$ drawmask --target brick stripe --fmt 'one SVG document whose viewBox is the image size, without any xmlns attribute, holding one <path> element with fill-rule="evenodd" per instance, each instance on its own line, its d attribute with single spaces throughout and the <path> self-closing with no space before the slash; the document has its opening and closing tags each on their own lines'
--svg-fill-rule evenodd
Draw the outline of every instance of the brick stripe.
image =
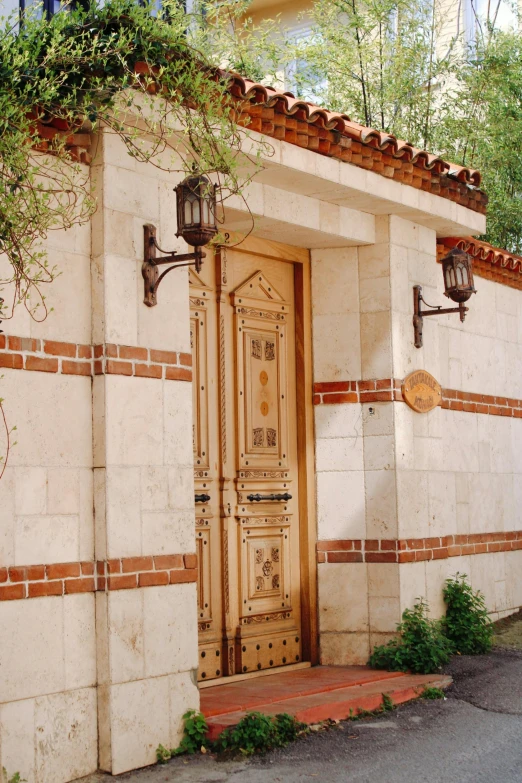
<svg viewBox="0 0 522 783">
<path fill-rule="evenodd" d="M 142 347 L 111 344 L 92 345 L 78 344 L 13 336 L 0 334 L 0 368 L 4 368 L 92 377 L 96 375 L 113 374 L 171 380 L 192 381 L 192 356 L 188 353 L 165 351 Z"/>
<path fill-rule="evenodd" d="M 323 563 L 405 563 L 429 560 L 445 559 L 456 556 L 522 550 L 522 531 L 484 533 L 410 539 L 325 540 L 317 542 L 317 563 Z"/>
<path fill-rule="evenodd" d="M 365 403 L 389 401 L 404 402 L 401 390 L 402 380 L 398 379 L 323 382 L 314 384 L 314 390 L 313 401 L 315 405 L 325 404 Z M 445 409 L 518 418 L 522 418 L 522 399 L 506 398 L 508 397 L 473 393 L 443 388 L 440 406 Z"/>
<path fill-rule="evenodd" d="M 184 583 L 192 583 L 197 581 L 197 556 L 193 554 L 174 554 L 93 561 L 0 567 L 0 601 L 34 598 L 45 596 L 60 596 L 77 593 L 116 590 Z"/>
</svg>

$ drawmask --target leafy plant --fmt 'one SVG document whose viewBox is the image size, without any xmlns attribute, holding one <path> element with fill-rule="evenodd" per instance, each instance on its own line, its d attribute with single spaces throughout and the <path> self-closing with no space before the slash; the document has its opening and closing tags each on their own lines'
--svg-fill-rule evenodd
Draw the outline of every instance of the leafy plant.
<svg viewBox="0 0 522 783">
<path fill-rule="evenodd" d="M 240 752 L 245 755 L 250 755 L 254 753 L 263 753 L 278 747 L 283 747 L 295 739 L 306 727 L 292 716 L 283 713 L 271 716 L 256 712 L 247 714 L 237 725 L 223 731 L 216 742 L 214 748 L 221 752 Z"/>
<path fill-rule="evenodd" d="M 161 744 L 160 744 L 156 750 L 156 759 L 159 764 L 164 764 L 168 762 L 172 757 L 172 751 L 166 748 Z"/>
<path fill-rule="evenodd" d="M 451 643 L 444 637 L 442 621 L 428 618 L 428 604 L 420 597 L 412 609 L 406 609 L 402 616 L 402 621 L 397 627 L 399 638 L 391 640 L 388 644 L 375 647 L 369 659 L 369 665 L 378 669 L 387 669 L 393 671 L 409 671 L 426 674 L 438 672 L 449 661 L 452 653 Z"/>
<path fill-rule="evenodd" d="M 202 748 L 206 748 L 208 744 L 206 737 L 208 730 L 208 726 L 204 715 L 200 712 L 190 709 L 183 715 L 184 725 L 184 736 L 179 746 L 173 753 L 173 755 L 178 755 L 186 753 L 192 753 L 199 752 Z"/>
<path fill-rule="evenodd" d="M 227 78 L 213 67 L 204 53 L 191 46 L 187 37 L 187 16 L 178 0 L 163 0 L 164 14 L 154 15 L 154 3 L 114 0 L 103 3 L 70 3 L 66 11 L 48 17 L 38 4 L 29 4 L 23 14 L 23 26 L 18 26 L 18 15 L 0 21 L 0 251 L 8 263 L 2 263 L 0 285 L 9 288 L 10 302 L 0 303 L 0 319 L 11 317 L 14 305 L 23 302 L 33 317 L 43 321 L 46 315 L 44 288 L 59 272 L 50 264 L 41 244 L 50 230 L 65 229 L 88 220 L 96 206 L 88 169 L 70 152 L 69 141 L 75 131 L 118 135 L 131 157 L 164 170 L 212 174 L 219 182 L 222 197 L 241 191 L 241 185 L 252 177 L 252 170 L 240 172 L 238 158 L 245 133 L 236 125 L 235 103 L 229 94 Z M 255 162 L 257 146 L 252 139 L 252 149 Z"/>
<path fill-rule="evenodd" d="M 445 697 L 444 691 L 438 687 L 426 686 L 421 694 L 421 698 L 429 700 L 433 700 L 444 699 Z"/>
<path fill-rule="evenodd" d="M 396 707 L 391 696 L 389 694 L 383 693 L 382 696 L 382 704 L 381 708 L 382 712 L 386 712 L 393 711 Z"/>
<path fill-rule="evenodd" d="M 26 779 L 21 778 L 20 773 L 16 772 L 11 776 L 9 776 L 5 768 L 2 768 L 3 774 L 3 778 L 5 779 L 5 783 L 26 783 Z"/>
<path fill-rule="evenodd" d="M 179 746 L 175 749 L 169 749 L 160 744 L 156 750 L 156 757 L 159 764 L 167 763 L 173 757 L 179 755 L 196 753 L 207 749 L 210 745 L 206 735 L 208 731 L 208 726 L 205 718 L 203 714 L 193 709 L 189 709 L 183 716 L 184 726 L 184 734 Z"/>
<path fill-rule="evenodd" d="M 468 582 L 465 574 L 457 573 L 455 576 L 446 580 L 443 592 L 444 599 L 447 605 L 447 612 L 443 624 L 445 634 L 452 644 L 456 652 L 470 655 L 483 654 L 489 652 L 492 646 L 494 628 L 489 618 L 483 594 L 479 591 L 474 591 Z"/>
<path fill-rule="evenodd" d="M 334 111 L 346 112 L 354 121 L 375 127 L 461 165 L 481 170 L 484 189 L 489 197 L 486 240 L 497 246 L 522 254 L 522 157 L 518 153 L 522 144 L 522 104 L 519 96 L 522 79 L 522 37 L 518 29 L 499 30 L 498 3 L 486 4 L 483 18 L 472 3 L 474 41 L 466 40 L 467 31 L 459 29 L 453 37 L 448 32 L 447 7 L 429 0 L 315 0 L 301 16 L 303 35 L 285 27 L 277 15 L 254 24 L 248 13 L 252 0 L 222 0 L 218 5 L 208 0 L 197 0 L 193 33 L 195 46 L 209 52 L 216 65 L 226 62 L 251 79 L 283 88 Z"/>
</svg>

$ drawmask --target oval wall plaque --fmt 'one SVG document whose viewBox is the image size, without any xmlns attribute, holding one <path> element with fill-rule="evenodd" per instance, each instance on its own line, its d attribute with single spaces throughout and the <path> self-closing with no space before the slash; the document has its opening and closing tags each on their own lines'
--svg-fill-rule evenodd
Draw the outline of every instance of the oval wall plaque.
<svg viewBox="0 0 522 783">
<path fill-rule="evenodd" d="M 423 370 L 419 370 L 411 373 L 403 380 L 402 387 L 402 394 L 405 401 L 415 412 L 424 413 L 429 412 L 440 404 L 442 396 L 440 384 L 437 381 L 431 374 Z"/>
</svg>

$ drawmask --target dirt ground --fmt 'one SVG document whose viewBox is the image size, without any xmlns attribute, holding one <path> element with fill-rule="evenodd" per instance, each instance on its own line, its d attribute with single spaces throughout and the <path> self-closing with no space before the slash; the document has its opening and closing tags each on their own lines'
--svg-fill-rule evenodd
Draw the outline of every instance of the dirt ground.
<svg viewBox="0 0 522 783">
<path fill-rule="evenodd" d="M 505 620 L 499 621 L 496 625 L 496 631 L 493 643 L 495 647 L 510 649 L 522 650 L 522 609 L 518 612 Z"/>
</svg>

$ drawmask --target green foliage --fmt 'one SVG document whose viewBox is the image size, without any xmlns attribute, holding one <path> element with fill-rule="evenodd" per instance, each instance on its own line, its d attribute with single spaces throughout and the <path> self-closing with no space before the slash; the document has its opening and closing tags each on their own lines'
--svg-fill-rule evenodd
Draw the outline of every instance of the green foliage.
<svg viewBox="0 0 522 783">
<path fill-rule="evenodd" d="M 494 625 L 490 622 L 483 595 L 480 591 L 474 591 L 467 581 L 466 575 L 457 573 L 455 576 L 446 580 L 443 592 L 444 599 L 447 605 L 447 612 L 444 621 L 444 631 L 446 636 L 452 644 L 457 653 L 472 655 L 488 653 L 491 649 L 494 631 Z"/>
<path fill-rule="evenodd" d="M 208 748 L 210 744 L 206 737 L 208 730 L 208 726 L 204 715 L 200 712 L 190 709 L 183 715 L 184 727 L 184 735 L 178 748 L 174 749 L 169 749 L 160 744 L 156 750 L 156 756 L 158 764 L 165 764 L 174 756 L 185 754 L 191 754 L 199 752 Z"/>
<path fill-rule="evenodd" d="M 65 143 L 72 129 L 117 134 L 133 158 L 170 171 L 193 171 L 218 175 L 223 196 L 240 192 L 242 182 L 253 172 L 239 174 L 237 159 L 242 138 L 229 107 L 226 79 L 220 77 L 204 55 L 189 45 L 186 33 L 187 17 L 177 0 L 164 0 L 165 15 L 153 16 L 151 6 L 128 0 L 108 0 L 106 4 L 76 5 L 49 18 L 35 7 L 24 12 L 23 25 L 17 32 L 17 16 L 5 21 L 0 33 L 0 250 L 11 263 L 0 284 L 8 287 L 10 299 L 0 317 L 7 318 L 15 304 L 23 302 L 35 318 L 44 319 L 46 311 L 42 287 L 53 280 L 59 271 L 50 264 L 40 245 L 50 230 L 61 229 L 88 220 L 95 207 L 88 170 L 70 157 Z M 49 124 L 58 119 L 63 133 L 42 144 L 37 123 Z"/>
<path fill-rule="evenodd" d="M 394 710 L 396 706 L 393 701 L 392 697 L 386 693 L 382 693 L 382 712 L 386 712 Z"/>
<path fill-rule="evenodd" d="M 436 700 L 445 698 L 444 691 L 437 687 L 426 686 L 421 694 L 421 698 L 428 700 Z"/>
<path fill-rule="evenodd" d="M 305 725 L 300 723 L 292 716 L 285 714 L 279 714 L 275 716 L 266 715 L 256 712 L 247 714 L 237 725 L 223 731 L 215 744 L 215 749 L 221 752 L 240 752 L 245 755 L 250 755 L 254 753 L 264 753 L 274 748 L 283 747 L 297 738 L 300 733 L 305 729 Z"/>
<path fill-rule="evenodd" d="M 208 744 L 206 737 L 208 730 L 208 726 L 203 714 L 192 709 L 186 712 L 183 716 L 184 724 L 184 736 L 179 746 L 173 753 L 173 755 L 178 755 L 186 753 L 192 753 L 199 752 L 202 748 L 206 748 Z"/>
<path fill-rule="evenodd" d="M 172 757 L 172 751 L 166 748 L 161 744 L 160 744 L 156 750 L 156 759 L 159 764 L 164 764 L 168 762 Z"/>
<path fill-rule="evenodd" d="M 23 783 L 27 780 L 22 778 L 21 779 L 20 773 L 16 772 L 11 776 L 9 776 L 5 768 L 2 768 L 3 772 L 3 776 L 5 780 L 5 783 Z"/>
<path fill-rule="evenodd" d="M 450 659 L 452 652 L 451 643 L 444 637 L 442 622 L 428 618 L 428 607 L 423 599 L 419 598 L 412 609 L 406 609 L 402 616 L 402 621 L 397 627 L 399 638 L 391 640 L 388 644 L 375 647 L 369 659 L 369 665 L 374 668 L 395 671 L 408 671 L 425 674 L 434 673 L 440 670 Z"/>
<path fill-rule="evenodd" d="M 310 30 L 300 36 L 283 26 L 278 16 L 255 25 L 247 13 L 252 0 L 221 0 L 213 14 L 208 8 L 214 4 L 201 0 L 206 13 L 198 13 L 194 31 L 195 41 L 210 42 L 218 64 L 225 62 L 253 79 L 286 89 L 335 111 L 346 112 L 354 121 L 384 130 L 453 162 L 481 170 L 484 188 L 489 197 L 487 241 L 511 251 L 522 253 L 522 157 L 519 153 L 522 143 L 522 36 L 519 30 L 503 31 L 495 27 L 498 4 L 487 5 L 488 18 L 473 20 L 477 39 L 468 45 L 463 30 L 452 38 L 447 34 L 447 10 L 444 5 L 425 0 L 316 0 L 299 20 Z"/>
</svg>

